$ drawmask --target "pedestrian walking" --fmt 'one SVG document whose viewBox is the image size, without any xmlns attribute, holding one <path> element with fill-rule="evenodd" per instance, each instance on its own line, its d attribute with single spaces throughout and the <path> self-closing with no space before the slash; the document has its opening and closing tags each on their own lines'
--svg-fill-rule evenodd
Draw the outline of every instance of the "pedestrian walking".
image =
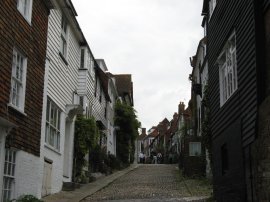
<svg viewBox="0 0 270 202">
<path fill-rule="evenodd" d="M 141 151 L 139 154 L 139 163 L 143 163 L 144 161 L 144 155 Z"/>
<path fill-rule="evenodd" d="M 157 155 L 157 163 L 160 164 L 161 164 L 162 160 L 162 154 L 159 152 Z"/>
</svg>

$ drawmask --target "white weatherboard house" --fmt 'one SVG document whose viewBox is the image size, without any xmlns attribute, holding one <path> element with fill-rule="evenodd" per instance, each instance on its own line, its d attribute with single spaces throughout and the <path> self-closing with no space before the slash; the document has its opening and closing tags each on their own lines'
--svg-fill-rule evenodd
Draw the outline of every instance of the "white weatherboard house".
<svg viewBox="0 0 270 202">
<path fill-rule="evenodd" d="M 81 55 L 83 46 L 86 42 L 75 17 L 77 16 L 76 12 L 70 0 L 65 0 L 58 1 L 54 0 L 53 3 L 55 9 L 51 10 L 49 18 L 48 29 L 47 54 L 47 61 L 44 90 L 44 100 L 42 122 L 41 149 L 40 149 L 42 181 L 41 190 L 41 196 L 45 196 L 51 194 L 61 191 L 63 182 L 72 182 L 73 155 L 74 127 L 77 113 L 82 113 L 82 107 L 79 103 L 79 97 L 77 93 L 78 90 L 79 70 L 81 66 Z"/>
<path fill-rule="evenodd" d="M 105 110 L 105 117 L 107 121 L 106 132 L 107 141 L 106 145 L 107 149 L 107 153 L 111 154 L 116 155 L 116 132 L 114 122 L 114 109 L 117 98 L 118 100 L 118 95 L 117 88 L 115 82 L 116 82 L 113 74 L 109 73 L 108 70 L 107 66 L 104 60 L 102 59 L 97 59 L 97 62 L 99 66 L 106 74 L 107 85 L 106 83 L 107 88 L 106 90 L 109 98 L 106 102 Z"/>
<path fill-rule="evenodd" d="M 116 155 L 116 127 L 114 123 L 115 105 L 116 101 L 118 98 L 118 94 L 115 83 L 115 78 L 110 73 L 106 74 L 109 76 L 108 87 L 108 91 L 111 101 L 112 102 L 108 102 L 107 107 L 108 111 L 107 114 L 108 124 L 107 129 L 108 127 L 107 142 L 107 152 L 110 152 L 110 154 Z"/>
</svg>

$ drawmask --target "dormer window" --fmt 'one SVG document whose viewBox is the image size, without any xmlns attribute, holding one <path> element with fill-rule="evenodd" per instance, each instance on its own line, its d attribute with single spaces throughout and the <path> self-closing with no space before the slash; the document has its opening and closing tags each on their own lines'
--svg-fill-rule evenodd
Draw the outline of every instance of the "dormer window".
<svg viewBox="0 0 270 202">
<path fill-rule="evenodd" d="M 213 13 L 216 6 L 216 1 L 218 0 L 209 0 L 209 19 L 210 19 Z"/>
</svg>

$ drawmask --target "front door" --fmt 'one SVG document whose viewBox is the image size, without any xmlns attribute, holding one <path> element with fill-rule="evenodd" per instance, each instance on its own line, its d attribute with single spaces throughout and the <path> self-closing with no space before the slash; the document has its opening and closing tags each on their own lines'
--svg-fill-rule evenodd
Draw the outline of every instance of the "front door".
<svg viewBox="0 0 270 202">
<path fill-rule="evenodd" d="M 43 176 L 42 193 L 42 197 L 46 196 L 47 195 L 51 194 L 51 179 L 52 175 L 51 177 L 52 171 L 52 162 L 49 162 L 45 160 L 44 163 L 44 171 Z"/>
</svg>

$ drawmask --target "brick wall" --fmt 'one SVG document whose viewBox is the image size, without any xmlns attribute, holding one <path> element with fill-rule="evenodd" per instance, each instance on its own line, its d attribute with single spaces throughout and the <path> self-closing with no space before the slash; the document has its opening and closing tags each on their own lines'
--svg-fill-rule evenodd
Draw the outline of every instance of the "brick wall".
<svg viewBox="0 0 270 202">
<path fill-rule="evenodd" d="M 2 0 L 0 3 L 0 44 L 1 42 L 0 51 L 0 90 L 0 117 L 8 120 L 14 123 L 18 126 L 15 130 L 14 128 L 7 137 L 6 146 L 11 146 L 31 153 L 38 156 L 40 151 L 40 141 L 41 125 L 42 107 L 43 95 L 44 75 L 47 37 L 48 10 L 45 6 L 42 0 L 33 0 L 33 5 L 31 25 L 27 22 L 17 9 L 16 1 L 12 0 Z M 24 115 L 10 107 L 7 107 L 9 100 L 11 84 L 12 60 L 13 47 L 17 48 L 27 56 L 26 92 L 25 95 L 25 107 L 24 112 L 28 115 Z"/>
</svg>

